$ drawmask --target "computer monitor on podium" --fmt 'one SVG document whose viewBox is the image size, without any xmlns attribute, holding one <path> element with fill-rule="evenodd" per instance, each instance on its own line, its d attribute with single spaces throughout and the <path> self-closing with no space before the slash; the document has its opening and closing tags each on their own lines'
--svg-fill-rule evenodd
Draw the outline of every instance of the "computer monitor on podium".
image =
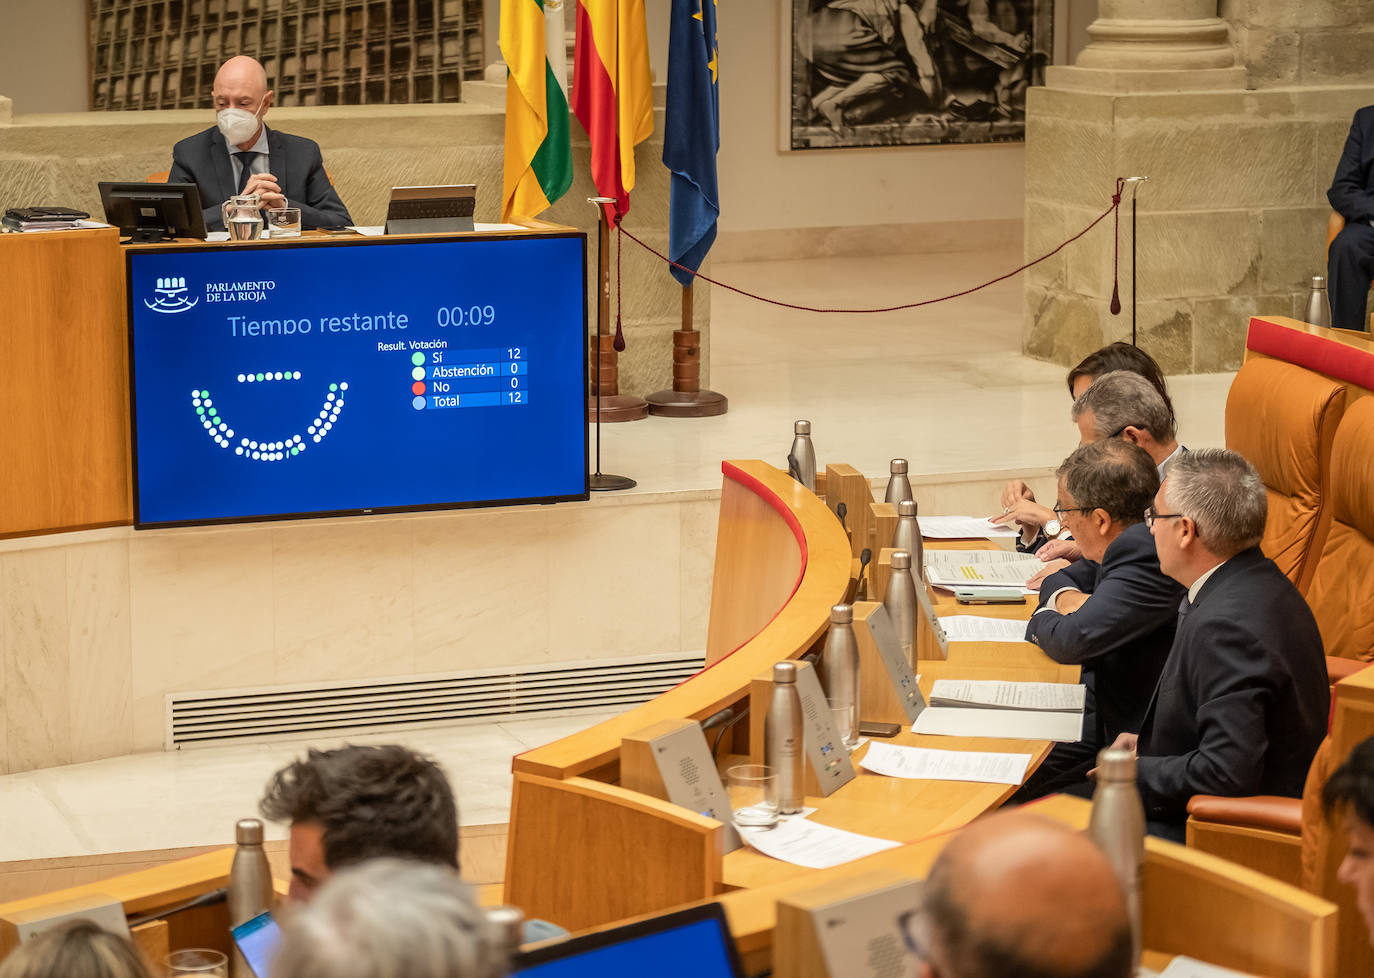
<svg viewBox="0 0 1374 978">
<path fill-rule="evenodd" d="M 205 240 L 206 236 L 202 207 L 197 186 L 193 183 L 144 183 L 100 182 L 99 190 L 107 222 L 119 228 L 121 234 L 129 235 L 129 243 L 151 243 L 180 237 Z"/>
<path fill-rule="evenodd" d="M 598 932 L 518 954 L 510 978 L 602 978 L 609 975 L 651 975 L 655 978 L 745 978 L 721 905 L 713 902 L 614 929 Z"/>
</svg>

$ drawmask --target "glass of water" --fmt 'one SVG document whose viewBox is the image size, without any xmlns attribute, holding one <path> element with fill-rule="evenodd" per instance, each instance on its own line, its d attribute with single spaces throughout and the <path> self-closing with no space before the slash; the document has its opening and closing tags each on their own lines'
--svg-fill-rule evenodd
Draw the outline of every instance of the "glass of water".
<svg viewBox="0 0 1374 978">
<path fill-rule="evenodd" d="M 290 207 L 267 209 L 267 221 L 271 238 L 292 238 L 301 236 L 302 228 L 301 208 Z"/>
<path fill-rule="evenodd" d="M 858 728 L 858 713 L 855 702 L 851 699 L 828 698 L 827 704 L 838 735 L 846 749 L 851 752 L 857 747 L 860 739 Z"/>
<path fill-rule="evenodd" d="M 727 789 L 734 820 L 739 827 L 766 828 L 776 825 L 778 818 L 778 778 L 772 768 L 765 765 L 745 764 L 729 768 L 726 773 Z"/>
<path fill-rule="evenodd" d="M 170 978 L 193 975 L 203 978 L 228 978 L 228 963 L 227 956 L 218 950 L 202 948 L 190 948 L 171 952 L 166 959 L 167 970 Z"/>
</svg>

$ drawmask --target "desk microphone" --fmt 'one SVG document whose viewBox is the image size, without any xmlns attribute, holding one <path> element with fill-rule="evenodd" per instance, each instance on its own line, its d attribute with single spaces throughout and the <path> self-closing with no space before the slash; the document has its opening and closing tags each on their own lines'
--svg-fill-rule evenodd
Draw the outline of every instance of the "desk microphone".
<svg viewBox="0 0 1374 978">
<path fill-rule="evenodd" d="M 835 512 L 839 519 L 843 529 L 847 530 L 846 522 L 847 510 L 846 504 L 842 501 L 836 503 Z"/>
<path fill-rule="evenodd" d="M 861 551 L 860 558 L 860 572 L 856 580 L 855 593 L 857 594 L 863 583 L 863 579 L 867 568 L 872 558 L 872 552 L 870 548 L 865 548 Z"/>
<path fill-rule="evenodd" d="M 701 721 L 700 725 L 704 731 L 725 723 L 734 719 L 734 707 L 726 707 Z"/>
</svg>

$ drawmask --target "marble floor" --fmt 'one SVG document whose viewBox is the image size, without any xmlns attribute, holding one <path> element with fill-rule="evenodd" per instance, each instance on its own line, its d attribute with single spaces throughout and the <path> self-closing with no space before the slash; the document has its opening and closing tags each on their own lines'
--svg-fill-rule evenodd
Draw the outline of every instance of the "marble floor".
<svg viewBox="0 0 1374 978">
<path fill-rule="evenodd" d="M 871 476 L 884 475 L 893 455 L 911 458 L 913 475 L 1052 467 L 1076 444 L 1062 368 L 1020 356 L 1021 283 L 1014 279 L 955 302 L 906 313 L 878 315 L 800 313 L 761 305 L 715 288 L 712 295 L 711 386 L 731 398 L 728 415 L 700 420 L 657 419 L 605 427 L 602 469 L 638 478 L 640 494 L 718 488 L 722 457 L 785 459 L 795 418 L 811 418 L 818 459 L 852 463 Z M 0 777 L 0 862 L 226 843 L 235 819 L 251 813 L 270 773 L 318 742 L 224 747 L 140 755 Z M 806 304 L 887 305 L 953 292 L 1020 263 L 1018 253 L 1006 252 L 717 264 L 712 273 L 723 281 Z M 439 758 L 455 781 L 464 825 L 503 823 L 508 816 L 511 756 L 599 721 L 601 716 L 577 716 L 350 738 L 355 742 L 404 742 Z M 1230 374 L 1170 378 L 1183 441 L 1193 447 L 1223 443 L 1222 412 Z"/>
</svg>

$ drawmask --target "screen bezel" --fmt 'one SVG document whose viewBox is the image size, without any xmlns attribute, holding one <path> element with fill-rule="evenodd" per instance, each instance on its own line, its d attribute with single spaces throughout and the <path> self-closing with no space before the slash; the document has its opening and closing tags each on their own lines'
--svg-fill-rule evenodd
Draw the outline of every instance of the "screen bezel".
<svg viewBox="0 0 1374 978">
<path fill-rule="evenodd" d="M 686 925 L 709 920 L 717 922 L 723 935 L 728 962 L 735 978 L 743 978 L 745 972 L 722 905 L 717 902 L 709 902 L 618 927 L 591 933 L 516 953 L 511 962 L 511 976 L 517 976 L 525 969 L 594 950 L 619 944 Z"/>
<path fill-rule="evenodd" d="M 173 238 L 180 237 L 204 242 L 206 237 L 203 210 L 197 184 L 189 182 L 166 183 L 160 182 L 101 181 L 98 187 L 107 222 L 117 227 L 121 234 L 136 234 L 139 230 L 156 226 L 138 223 L 128 226 L 111 219 L 120 216 L 119 211 L 131 211 L 134 205 L 128 202 L 177 200 L 185 210 L 186 222 L 184 226 L 174 223 L 162 229 L 170 231 Z M 163 208 L 159 204 L 159 214 L 165 214 Z"/>
<path fill-rule="evenodd" d="M 525 497 L 508 499 L 428 503 L 402 506 L 370 507 L 156 522 L 143 522 L 140 507 L 136 368 L 134 344 L 135 292 L 132 281 L 135 257 L 140 254 L 205 253 L 231 248 L 235 251 L 292 248 L 381 247 L 448 242 L 483 243 L 492 241 L 561 238 L 575 238 L 581 243 L 582 295 L 581 389 L 584 393 L 583 410 L 590 395 L 587 278 L 587 233 L 572 229 L 566 231 L 449 233 L 353 238 L 323 237 L 318 239 L 296 238 L 281 242 L 263 241 L 237 243 L 125 245 L 126 322 L 129 380 L 130 468 L 134 526 L 135 530 L 351 517 L 420 512 L 587 501 L 590 497 L 590 437 L 587 423 L 580 425 L 583 441 L 583 486 L 581 494 Z"/>
</svg>

